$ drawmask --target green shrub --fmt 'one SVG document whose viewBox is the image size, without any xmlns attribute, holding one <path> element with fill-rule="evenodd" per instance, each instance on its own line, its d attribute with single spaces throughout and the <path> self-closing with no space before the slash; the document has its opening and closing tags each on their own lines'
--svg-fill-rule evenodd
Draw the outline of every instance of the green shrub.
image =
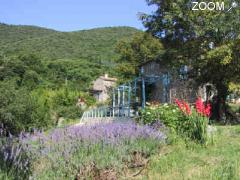
<svg viewBox="0 0 240 180">
<path fill-rule="evenodd" d="M 66 119 L 75 119 L 80 118 L 84 109 L 80 108 L 81 107 L 76 106 L 79 96 L 80 97 L 84 98 L 86 102 L 86 106 L 90 106 L 95 103 L 94 98 L 90 96 L 86 93 L 80 92 L 81 91 L 72 90 L 66 87 L 65 87 L 58 90 L 42 89 L 38 89 L 33 92 L 34 96 L 36 96 L 40 98 L 42 102 L 47 101 L 49 105 L 50 112 L 52 116 L 52 122 L 56 123 L 57 119 L 60 117 L 62 117 Z"/>
<path fill-rule="evenodd" d="M 39 128 L 37 129 L 45 128 L 51 126 L 49 108 L 47 101 L 42 101 L 39 97 L 31 95 L 31 92 L 24 88 L 17 88 L 14 81 L 4 81 L 0 83 L 0 123 L 3 123 L 8 129 L 11 133 L 16 134 L 23 130 L 27 131 L 33 128 Z"/>
<path fill-rule="evenodd" d="M 58 117 L 63 117 L 69 119 L 73 119 L 77 118 L 81 119 L 80 118 L 82 115 L 83 111 L 78 107 L 74 105 L 72 106 L 59 106 L 56 110 Z"/>
<path fill-rule="evenodd" d="M 168 127 L 172 129 L 172 130 L 176 130 L 177 128 L 178 122 L 180 117 L 182 117 L 181 111 L 180 111 L 176 105 L 165 104 L 163 105 L 151 107 L 146 107 L 142 112 L 141 110 L 141 115 L 139 121 L 141 121 L 145 124 L 151 124 L 159 120 L 163 123 Z"/>
<path fill-rule="evenodd" d="M 201 144 L 205 144 L 207 140 L 207 132 L 208 118 L 204 116 L 199 114 L 193 107 L 191 110 L 191 114 L 184 113 L 184 112 L 180 110 L 178 106 L 174 105 L 166 104 L 163 105 L 146 107 L 142 112 L 141 110 L 141 115 L 139 119 L 137 120 L 142 122 L 145 124 L 152 124 L 157 121 L 160 121 L 166 125 L 170 129 L 172 133 L 176 133 L 180 135 L 186 139 L 190 139 L 195 141 Z"/>
<path fill-rule="evenodd" d="M 201 144 L 205 144 L 207 141 L 207 130 L 208 120 L 206 117 L 202 116 L 201 116 L 194 110 L 192 110 L 192 114 L 187 116 L 188 115 L 184 115 L 180 118 L 179 119 L 177 127 L 177 132 L 185 137 L 195 141 Z"/>
<path fill-rule="evenodd" d="M 68 88 L 64 88 L 62 89 L 61 89 L 57 91 L 55 91 L 55 93 L 53 97 L 53 105 L 56 106 L 70 106 L 74 104 L 76 104 L 79 94 L 78 92 L 69 90 Z"/>
</svg>

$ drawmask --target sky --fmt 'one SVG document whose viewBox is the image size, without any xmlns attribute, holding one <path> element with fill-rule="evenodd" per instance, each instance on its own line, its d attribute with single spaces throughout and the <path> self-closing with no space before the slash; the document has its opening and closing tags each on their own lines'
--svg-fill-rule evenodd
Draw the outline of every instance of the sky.
<svg viewBox="0 0 240 180">
<path fill-rule="evenodd" d="M 20 25 L 33 25 L 50 28 L 61 31 L 72 31 L 76 30 L 89 29 L 98 27 L 121 26 L 129 26 L 134 27 L 140 29 L 144 29 L 142 24 L 137 15 L 139 12 L 150 13 L 154 11 L 155 7 L 147 6 L 146 1 L 144 0 L 0 0 L 0 22 L 2 23 Z"/>
</svg>

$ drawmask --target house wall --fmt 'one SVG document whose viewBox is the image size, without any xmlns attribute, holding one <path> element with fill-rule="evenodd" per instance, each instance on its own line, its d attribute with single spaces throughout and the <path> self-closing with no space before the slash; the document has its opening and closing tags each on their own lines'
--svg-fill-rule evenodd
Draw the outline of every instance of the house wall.
<svg viewBox="0 0 240 180">
<path fill-rule="evenodd" d="M 112 86 L 113 87 L 116 83 L 116 80 L 113 80 L 113 78 L 110 78 L 102 76 L 100 77 L 95 81 L 94 81 L 93 85 L 93 89 L 94 93 L 93 94 L 97 101 L 100 102 L 104 102 L 110 97 L 109 94 L 109 88 L 110 90 Z"/>
<path fill-rule="evenodd" d="M 168 72 L 168 69 L 163 65 L 159 65 L 161 64 L 156 61 L 151 61 L 151 62 L 143 64 L 142 67 L 144 70 L 144 74 L 147 75 L 160 75 Z"/>
<path fill-rule="evenodd" d="M 194 103 L 198 95 L 198 87 L 195 86 L 195 82 L 192 80 L 184 80 L 176 79 L 171 82 L 170 92 L 170 103 L 175 103 L 175 100 L 178 99 L 185 100 L 185 101 L 190 103 Z"/>
<path fill-rule="evenodd" d="M 109 97 L 108 93 L 106 92 L 102 92 L 100 93 L 99 93 L 98 97 L 98 101 L 101 102 L 105 102 Z"/>
<path fill-rule="evenodd" d="M 144 70 L 144 74 L 153 76 L 156 75 L 161 75 L 165 74 L 169 72 L 170 73 L 170 83 L 167 89 L 163 87 L 163 81 L 158 81 L 153 85 L 151 85 L 151 89 L 148 101 L 152 102 L 154 101 L 162 103 L 174 103 L 176 98 L 185 100 L 186 101 L 193 104 L 198 96 L 205 97 L 206 95 L 206 90 L 205 86 L 203 87 L 197 87 L 195 81 L 190 79 L 186 80 L 182 80 L 179 76 L 175 76 L 171 74 L 171 70 L 155 61 L 151 61 L 142 65 L 142 67 Z"/>
</svg>

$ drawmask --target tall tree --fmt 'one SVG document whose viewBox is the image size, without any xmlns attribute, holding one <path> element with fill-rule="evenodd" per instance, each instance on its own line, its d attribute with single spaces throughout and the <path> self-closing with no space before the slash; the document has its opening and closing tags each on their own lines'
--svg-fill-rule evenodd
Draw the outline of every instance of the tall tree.
<svg viewBox="0 0 240 180">
<path fill-rule="evenodd" d="M 119 55 L 118 61 L 119 65 L 118 64 L 117 70 L 123 75 L 123 79 L 130 79 L 137 75 L 138 71 L 138 66 L 142 63 L 157 59 L 164 53 L 164 49 L 162 43 L 156 38 L 149 33 L 145 33 L 141 32 L 142 33 L 138 33 L 131 39 L 126 39 L 119 41 L 119 42 L 116 47 L 116 50 Z"/>
<path fill-rule="evenodd" d="M 216 106 L 217 112 L 223 111 L 230 81 L 231 82 L 239 82 L 240 70 L 240 62 L 238 54 L 240 37 L 239 35 L 240 29 L 240 9 L 236 4 L 226 0 L 221 1 L 213 0 L 209 5 L 209 2 L 199 4 L 195 1 L 183 0 L 171 1 L 173 0 L 147 0 L 147 4 L 157 6 L 157 10 L 152 14 L 148 15 L 144 13 L 141 17 L 145 26 L 147 27 L 148 31 L 162 40 L 169 56 L 174 57 L 175 64 L 186 63 L 194 67 L 195 77 L 199 84 L 210 82 L 216 86 L 218 93 Z M 217 119 L 220 119 L 221 114 L 217 113 Z M 193 10 L 195 4 L 199 10 Z M 208 6 L 212 9 L 215 5 L 215 10 L 209 10 Z M 225 7 L 223 8 L 222 4 L 223 2 Z M 205 10 L 205 4 L 207 5 Z"/>
</svg>

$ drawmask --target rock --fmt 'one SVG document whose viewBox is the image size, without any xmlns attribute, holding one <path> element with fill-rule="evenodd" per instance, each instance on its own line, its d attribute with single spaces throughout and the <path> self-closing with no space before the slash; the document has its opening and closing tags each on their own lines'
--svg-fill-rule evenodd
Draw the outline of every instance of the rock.
<svg viewBox="0 0 240 180">
<path fill-rule="evenodd" d="M 64 120 L 63 116 L 62 118 L 61 116 L 58 120 L 57 127 L 63 126 L 62 125 L 62 124 Z"/>
<path fill-rule="evenodd" d="M 214 134 L 217 130 L 217 128 L 213 126 L 209 125 L 208 124 L 207 131 L 208 136 L 210 136 Z"/>
</svg>

